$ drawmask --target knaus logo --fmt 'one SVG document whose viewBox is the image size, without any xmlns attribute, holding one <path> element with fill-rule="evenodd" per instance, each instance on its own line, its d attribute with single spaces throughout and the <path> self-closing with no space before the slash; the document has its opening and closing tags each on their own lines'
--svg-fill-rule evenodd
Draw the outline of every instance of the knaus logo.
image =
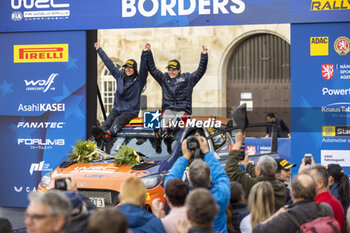
<svg viewBox="0 0 350 233">
<path fill-rule="evenodd" d="M 29 173 L 32 175 L 34 171 L 42 171 L 43 169 L 44 161 L 39 162 L 41 163 L 32 163 L 30 168 Z"/>
<path fill-rule="evenodd" d="M 56 73 L 52 73 L 47 80 L 35 80 L 37 81 L 31 80 L 24 80 L 26 86 L 26 90 L 29 91 L 43 91 L 44 93 L 48 91 L 46 90 L 55 90 L 55 88 L 54 87 L 50 88 L 53 83 L 54 83 L 54 79 L 60 74 Z"/>
<path fill-rule="evenodd" d="M 210 1 L 206 0 L 192 0 L 188 1 L 182 0 L 172 0 L 168 1 L 162 0 L 163 1 L 155 0 L 147 1 L 147 7 L 145 7 L 146 0 L 122 0 L 122 17 L 132 17 L 136 15 L 137 11 L 144 17 L 152 17 L 160 11 L 161 16 L 174 16 L 189 15 L 195 12 L 196 8 L 198 8 L 198 15 L 223 14 L 228 14 L 231 12 L 234 14 L 240 14 L 244 12 L 245 8 L 245 3 L 241 0 L 223 0 L 225 1 L 218 0 L 214 0 Z"/>
</svg>

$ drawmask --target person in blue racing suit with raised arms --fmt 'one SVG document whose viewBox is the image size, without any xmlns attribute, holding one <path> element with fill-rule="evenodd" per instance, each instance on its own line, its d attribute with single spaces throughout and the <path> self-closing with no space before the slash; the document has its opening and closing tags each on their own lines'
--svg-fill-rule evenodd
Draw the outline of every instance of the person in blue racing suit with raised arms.
<svg viewBox="0 0 350 233">
<path fill-rule="evenodd" d="M 187 119 L 192 113 L 192 93 L 194 87 L 204 75 L 207 67 L 208 59 L 207 47 L 203 45 L 201 55 L 200 62 L 197 70 L 192 73 L 187 72 L 185 73 L 181 73 L 181 66 L 179 61 L 175 59 L 169 61 L 167 66 L 168 72 L 163 73 L 156 68 L 152 53 L 149 44 L 149 49 L 146 53 L 147 55 L 147 63 L 149 72 L 162 88 L 162 126 L 166 126 L 167 130 L 163 136 L 166 137 L 173 133 L 173 129 L 168 126 L 170 121 L 174 121 L 178 118 L 183 119 Z M 159 136 L 160 132 L 156 132 L 156 136 Z"/>
<path fill-rule="evenodd" d="M 107 144 L 105 149 L 110 148 L 113 137 L 132 119 L 138 116 L 140 105 L 140 99 L 141 93 L 146 83 L 148 73 L 146 59 L 146 52 L 149 48 L 146 44 L 141 56 L 140 72 L 137 71 L 137 62 L 133 59 L 128 59 L 123 66 L 123 71 L 118 69 L 100 46 L 99 42 L 95 42 L 94 46 L 98 54 L 112 75 L 116 80 L 116 89 L 114 101 L 114 106 L 108 117 L 101 127 L 102 128 L 94 127 L 93 126 L 92 133 L 99 145 L 104 140 Z"/>
</svg>

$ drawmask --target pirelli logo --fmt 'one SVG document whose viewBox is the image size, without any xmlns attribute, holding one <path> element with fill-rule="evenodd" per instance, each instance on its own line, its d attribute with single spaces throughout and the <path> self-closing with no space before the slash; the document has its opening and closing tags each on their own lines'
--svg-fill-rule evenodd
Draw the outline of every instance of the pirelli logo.
<svg viewBox="0 0 350 233">
<path fill-rule="evenodd" d="M 38 44 L 36 45 L 14 45 L 14 63 L 29 63 L 50 62 L 68 62 L 68 44 Z"/>
<path fill-rule="evenodd" d="M 337 10 L 350 10 L 350 1 L 348 0 L 311 0 L 311 4 L 310 11 L 320 11 Z"/>
</svg>

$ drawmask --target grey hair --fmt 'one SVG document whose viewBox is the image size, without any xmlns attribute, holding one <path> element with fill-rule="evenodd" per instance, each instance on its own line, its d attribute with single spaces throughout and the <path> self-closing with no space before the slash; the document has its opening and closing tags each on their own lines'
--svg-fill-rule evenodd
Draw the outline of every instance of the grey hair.
<svg viewBox="0 0 350 233">
<path fill-rule="evenodd" d="M 277 171 L 277 164 L 274 158 L 270 157 L 272 156 L 264 155 L 266 156 L 261 156 L 258 161 L 257 166 L 258 169 L 261 170 L 263 176 L 268 177 L 274 177 Z"/>
<path fill-rule="evenodd" d="M 200 159 L 195 159 L 191 164 L 189 168 L 189 179 L 190 185 L 194 188 L 209 188 L 211 181 L 211 176 L 210 169 L 207 163 Z"/>
<path fill-rule="evenodd" d="M 61 192 L 53 190 L 48 191 L 50 192 L 43 193 L 37 192 L 33 192 L 29 193 L 28 197 L 30 201 L 30 202 L 34 202 L 43 204 L 47 206 L 48 207 L 48 211 L 51 216 L 55 216 L 60 215 L 64 216 L 67 222 L 68 217 L 69 217 L 72 210 L 72 207 L 70 202 L 68 198 Z"/>
</svg>

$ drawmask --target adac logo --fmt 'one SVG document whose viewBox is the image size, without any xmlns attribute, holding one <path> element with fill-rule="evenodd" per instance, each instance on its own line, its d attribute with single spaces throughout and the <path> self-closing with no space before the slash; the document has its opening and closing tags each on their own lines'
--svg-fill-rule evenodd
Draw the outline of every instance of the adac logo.
<svg viewBox="0 0 350 233">
<path fill-rule="evenodd" d="M 310 56 L 328 56 L 329 50 L 329 42 L 328 37 L 310 37 Z"/>
<path fill-rule="evenodd" d="M 335 126 L 322 126 L 322 136 L 325 137 L 332 137 L 336 136 L 336 133 Z"/>
<path fill-rule="evenodd" d="M 346 55 L 350 50 L 350 42 L 349 38 L 345 37 L 346 36 L 342 36 L 338 38 L 337 38 L 334 43 L 334 48 L 336 52 L 340 55 Z"/>
<path fill-rule="evenodd" d="M 321 11 L 338 10 L 350 10 L 350 1 L 348 0 L 311 0 L 310 12 L 311 11 Z"/>
<path fill-rule="evenodd" d="M 333 77 L 334 73 L 334 64 L 322 64 L 321 67 L 321 73 L 323 78 L 327 80 L 329 80 Z"/>
<path fill-rule="evenodd" d="M 68 44 L 38 44 L 36 45 L 14 45 L 14 63 L 29 63 L 50 62 L 68 62 Z"/>
<path fill-rule="evenodd" d="M 161 117 L 160 119 L 161 113 L 158 112 L 160 111 L 153 112 L 149 111 L 151 112 L 144 112 L 143 116 L 144 128 L 152 128 L 152 129 L 156 128 L 160 128 L 161 126 Z"/>
</svg>

